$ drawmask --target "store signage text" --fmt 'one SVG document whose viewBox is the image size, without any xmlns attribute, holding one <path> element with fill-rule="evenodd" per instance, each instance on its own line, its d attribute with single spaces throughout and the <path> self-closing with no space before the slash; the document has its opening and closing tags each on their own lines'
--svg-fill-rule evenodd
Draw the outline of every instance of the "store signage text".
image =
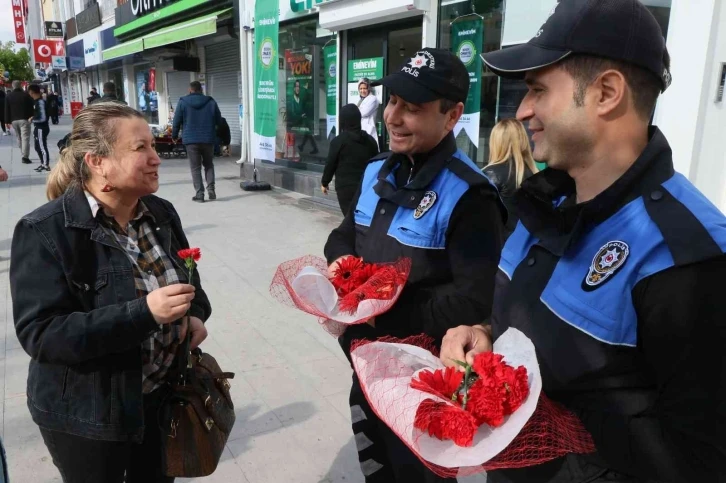
<svg viewBox="0 0 726 483">
<path fill-rule="evenodd" d="M 135 16 L 140 17 L 152 11 L 172 3 L 176 0 L 130 0 L 132 12 Z"/>
</svg>

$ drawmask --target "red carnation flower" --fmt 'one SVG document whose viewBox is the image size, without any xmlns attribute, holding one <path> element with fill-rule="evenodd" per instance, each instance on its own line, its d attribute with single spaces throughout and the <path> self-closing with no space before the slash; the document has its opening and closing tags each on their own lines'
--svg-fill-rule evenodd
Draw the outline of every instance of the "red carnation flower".
<svg viewBox="0 0 726 483">
<path fill-rule="evenodd" d="M 492 427 L 498 427 L 503 423 L 505 415 L 504 404 L 506 397 L 506 391 L 497 381 L 490 377 L 486 376 L 477 380 L 470 388 L 468 394 L 467 410 L 482 424 L 486 424 Z"/>
<path fill-rule="evenodd" d="M 414 421 L 414 427 L 428 434 L 441 440 L 450 439 L 458 446 L 467 447 L 472 445 L 474 436 L 478 427 L 476 419 L 471 414 L 456 406 L 447 403 L 426 399 L 419 406 Z"/>
<path fill-rule="evenodd" d="M 186 260 L 191 258 L 195 262 L 200 260 L 201 256 L 201 252 L 200 248 L 186 248 L 178 251 L 177 253 L 180 258 Z"/>
<path fill-rule="evenodd" d="M 412 379 L 410 386 L 415 389 L 451 400 L 458 391 L 464 377 L 464 373 L 453 367 L 448 367 L 444 369 L 439 369 L 433 372 L 427 371 L 423 371 L 418 374 L 418 379 Z"/>
</svg>

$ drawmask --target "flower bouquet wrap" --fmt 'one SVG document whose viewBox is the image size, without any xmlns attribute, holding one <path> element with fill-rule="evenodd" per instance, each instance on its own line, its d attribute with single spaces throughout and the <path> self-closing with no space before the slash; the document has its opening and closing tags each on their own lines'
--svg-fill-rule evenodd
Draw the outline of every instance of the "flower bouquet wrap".
<svg viewBox="0 0 726 483">
<path fill-rule="evenodd" d="M 545 397 L 533 343 L 520 331 L 511 328 L 495 342 L 493 352 L 478 354 L 472 367 L 461 361 L 463 371 L 453 368 L 446 368 L 439 358 L 432 339 L 422 335 L 405 339 L 384 338 L 374 342 L 362 340 L 352 343 L 351 358 L 362 388 L 372 409 L 433 472 L 442 477 L 463 477 L 489 470 L 533 466 L 562 456 L 568 453 L 589 453 L 595 450 L 591 437 L 574 414 Z"/>
<path fill-rule="evenodd" d="M 284 304 L 318 317 L 319 321 L 328 332 L 337 337 L 343 334 L 347 326 L 364 323 L 372 318 L 389 310 L 399 297 L 410 273 L 411 263 L 409 259 L 401 259 L 393 263 L 379 264 L 370 264 L 357 257 L 350 256 L 340 261 L 331 278 L 328 274 L 328 264 L 323 258 L 308 255 L 300 258 L 285 262 L 278 267 L 270 287 L 270 292 L 275 299 Z"/>
</svg>

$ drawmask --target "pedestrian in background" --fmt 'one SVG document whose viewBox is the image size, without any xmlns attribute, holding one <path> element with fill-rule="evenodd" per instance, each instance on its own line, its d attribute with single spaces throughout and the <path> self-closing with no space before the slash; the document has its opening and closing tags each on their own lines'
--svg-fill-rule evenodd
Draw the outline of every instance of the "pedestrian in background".
<svg viewBox="0 0 726 483">
<path fill-rule="evenodd" d="M 0 127 L 2 128 L 3 136 L 9 135 L 8 128 L 7 130 L 6 124 L 5 113 L 5 109 L 6 93 L 4 89 L 0 89 Z"/>
<path fill-rule="evenodd" d="M 358 88 L 360 98 L 357 105 L 361 112 L 361 121 L 362 129 L 370 135 L 375 141 L 378 148 L 377 116 L 380 103 L 376 95 L 375 88 L 371 86 L 369 78 L 364 78 L 359 81 Z"/>
<path fill-rule="evenodd" d="M 531 148 L 527 134 L 522 123 L 513 118 L 500 120 L 492 130 L 489 143 L 490 147 L 489 163 L 482 171 L 498 189 L 503 202 L 508 211 L 508 217 L 505 225 L 507 236 L 513 232 L 517 224 L 518 219 L 514 212 L 512 200 L 514 194 L 525 180 L 538 171 L 532 155 Z"/>
<path fill-rule="evenodd" d="M 349 104 L 342 107 L 340 113 L 340 122 L 341 134 L 334 138 L 330 144 L 327 161 L 321 181 L 321 189 L 324 194 L 328 195 L 328 186 L 335 175 L 335 189 L 338 201 L 343 215 L 347 214 L 356 190 L 360 184 L 369 160 L 378 154 L 378 146 L 374 139 L 366 132 L 361 129 L 361 112 L 355 104 Z"/>
<path fill-rule="evenodd" d="M 56 92 L 52 91 L 47 96 L 46 104 L 48 115 L 51 121 L 54 125 L 58 124 L 59 120 L 58 118 L 59 114 L 59 98 Z"/>
<path fill-rule="evenodd" d="M 13 126 L 16 134 L 18 145 L 22 153 L 22 162 L 25 164 L 30 164 L 29 154 L 30 148 L 30 120 L 34 115 L 34 101 L 27 92 L 22 89 L 20 81 L 16 80 L 12 82 L 13 91 L 5 97 L 5 121 Z"/>
<path fill-rule="evenodd" d="M 216 101 L 210 97 L 203 94 L 200 82 L 195 81 L 190 83 L 189 95 L 181 97 L 178 103 L 175 112 L 172 131 L 172 138 L 176 143 L 180 134 L 180 130 L 183 131 L 183 141 L 189 157 L 192 179 L 196 193 L 192 200 L 198 202 L 205 202 L 205 189 L 201 174 L 202 167 L 204 167 L 207 186 L 207 192 L 210 200 L 216 200 L 214 162 L 214 147 L 217 135 L 217 127 L 221 122 L 222 116 Z"/>
<path fill-rule="evenodd" d="M 127 103 L 123 101 L 118 99 L 115 83 L 109 81 L 103 84 L 103 97 L 98 97 L 91 102 L 91 104 L 95 104 L 101 102 L 113 102 L 126 105 Z"/>
<path fill-rule="evenodd" d="M 10 282 L 16 333 L 22 347 L 31 357 L 27 386 L 28 408 L 65 483 L 171 483 L 175 479 L 162 473 L 162 438 L 167 437 L 157 417 L 176 363 L 177 349 L 189 331 L 192 347 L 196 347 L 208 336 L 204 324 L 212 310 L 196 269 L 191 281 L 177 250 L 190 247 L 174 205 L 153 195 L 159 188 L 159 160 L 149 126 L 139 111 L 124 105 L 108 103 L 84 108 L 74 120 L 70 142 L 47 180 L 48 203 L 23 217 L 16 226 L 11 249 Z"/>
<path fill-rule="evenodd" d="M 34 100 L 34 114 L 32 119 L 34 140 L 35 149 L 40 159 L 40 165 L 34 170 L 37 172 L 50 171 L 49 164 L 49 152 L 47 146 L 47 139 L 49 132 L 49 127 L 46 102 L 42 97 L 39 86 L 34 84 L 28 87 L 29 94 Z"/>
<path fill-rule="evenodd" d="M 92 87 L 90 91 L 90 95 L 87 99 L 89 105 L 93 104 L 95 101 L 101 97 L 98 93 L 95 87 Z"/>
</svg>

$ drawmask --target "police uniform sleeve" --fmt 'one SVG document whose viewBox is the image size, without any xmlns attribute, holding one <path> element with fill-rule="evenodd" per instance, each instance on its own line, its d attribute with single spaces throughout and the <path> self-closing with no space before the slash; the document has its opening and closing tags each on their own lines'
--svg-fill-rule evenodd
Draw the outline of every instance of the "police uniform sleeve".
<svg viewBox="0 0 726 483">
<path fill-rule="evenodd" d="M 504 238 L 502 213 L 497 194 L 493 189 L 471 189 L 466 192 L 454 209 L 448 230 L 446 248 L 453 280 L 450 285 L 429 290 L 405 291 L 390 311 L 376 318 L 376 327 L 386 330 L 399 328 L 402 320 L 409 321 L 408 333 L 424 333 L 438 339 L 450 328 L 464 324 L 469 325 L 483 322 L 491 313 L 495 279 Z"/>
<path fill-rule="evenodd" d="M 329 264 L 344 255 L 356 255 L 355 250 L 355 242 L 356 236 L 354 216 L 355 207 L 357 206 L 361 191 L 360 184 L 352 200 L 349 211 L 345 216 L 339 227 L 333 230 L 329 236 L 324 249 L 324 253 L 328 263 Z"/>
<path fill-rule="evenodd" d="M 726 255 L 718 258 L 661 272 L 640 282 L 633 290 L 633 299 L 638 315 L 638 347 L 643 357 L 643 363 L 657 385 L 657 398 L 648 410 L 634 417 L 627 417 L 605 412 L 581 409 L 577 412 L 593 437 L 599 454 L 610 468 L 648 480 L 687 482 L 726 481 L 726 297 L 723 293 L 723 275 L 726 271 Z"/>
</svg>

